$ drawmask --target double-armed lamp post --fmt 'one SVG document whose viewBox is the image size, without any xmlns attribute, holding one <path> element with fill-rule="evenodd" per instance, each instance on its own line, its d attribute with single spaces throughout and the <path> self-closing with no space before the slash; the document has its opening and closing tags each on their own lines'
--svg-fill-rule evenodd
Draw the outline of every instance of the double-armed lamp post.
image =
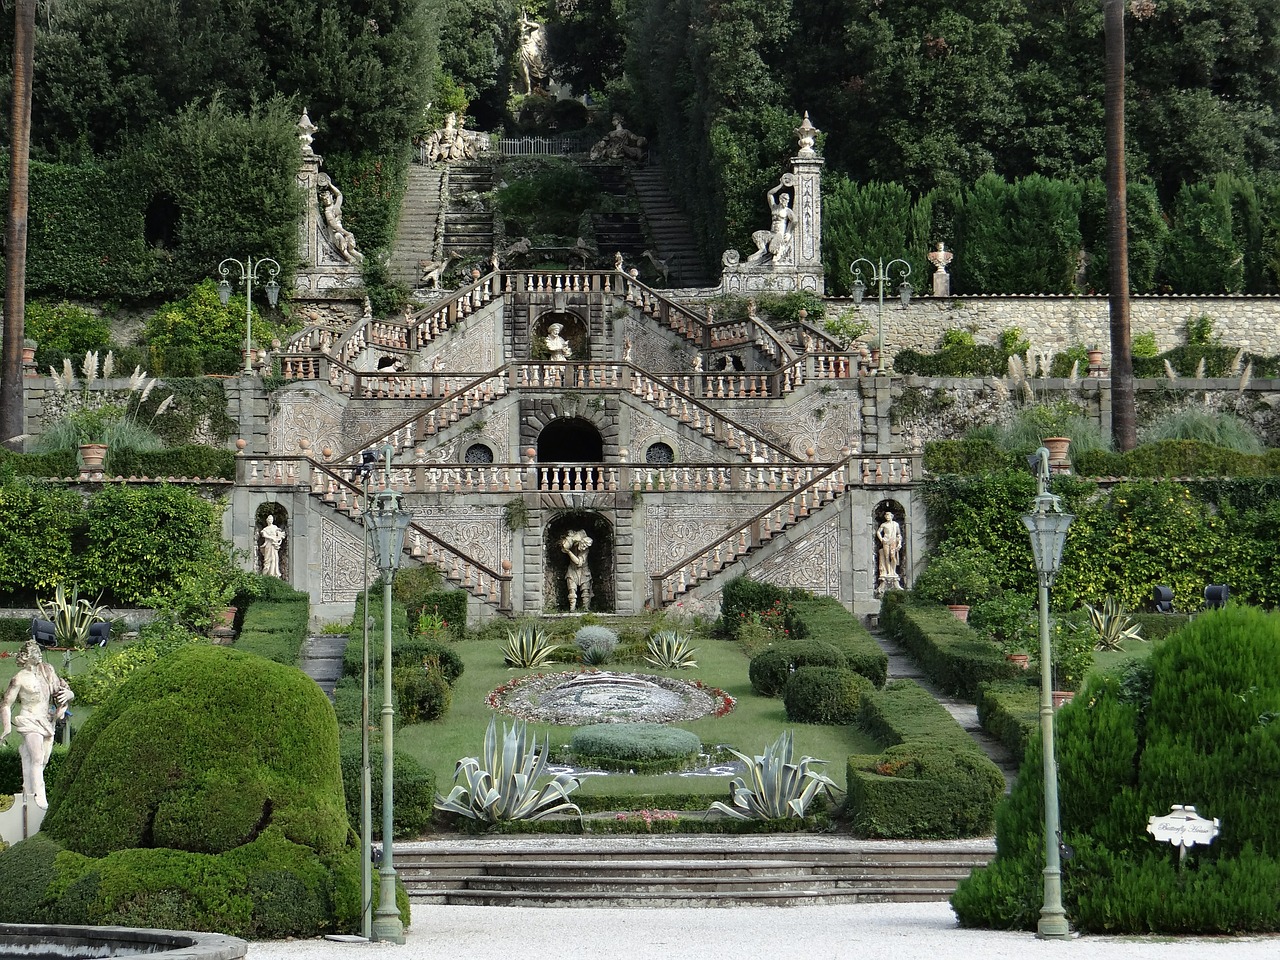
<svg viewBox="0 0 1280 960">
<path fill-rule="evenodd" d="M 372 939 L 403 944 L 405 939 L 396 900 L 396 875 L 393 859 L 393 774 L 393 718 L 392 583 L 401 560 L 406 531 L 412 516 L 400 507 L 400 494 L 391 486 L 391 465 L 392 447 L 385 447 L 384 481 L 372 504 L 367 503 L 365 519 L 383 582 L 383 702 L 381 720 L 383 760 L 382 787 L 382 854 L 379 866 L 379 903 L 372 922 Z"/>
<path fill-rule="evenodd" d="M 234 258 L 227 258 L 220 263 L 218 268 L 221 278 L 217 284 L 219 299 L 224 307 L 228 304 L 232 292 L 231 271 L 232 266 L 238 267 L 240 272 L 239 281 L 245 284 L 246 310 L 246 330 L 243 374 L 252 375 L 252 289 L 260 268 L 266 265 L 268 278 L 264 286 L 270 306 L 274 309 L 278 304 L 280 285 L 277 279 L 281 269 L 279 263 L 273 259 L 265 257 L 255 260 L 250 255 L 243 262 Z"/>
<path fill-rule="evenodd" d="M 1051 665 L 1052 659 L 1049 625 L 1049 590 L 1060 567 L 1068 530 L 1075 517 L 1062 511 L 1060 498 L 1048 492 L 1049 468 L 1049 450 L 1041 446 L 1033 457 L 1038 483 L 1038 492 L 1030 512 L 1021 518 L 1029 532 L 1036 570 L 1038 575 L 1041 688 L 1040 711 L 1043 754 L 1044 825 L 1046 861 L 1043 876 L 1043 903 L 1037 928 L 1037 937 L 1043 939 L 1066 939 L 1070 934 L 1062 902 L 1058 781 L 1054 745 Z"/>
<path fill-rule="evenodd" d="M 867 285 L 863 280 L 861 264 L 865 264 L 871 271 L 870 282 L 878 287 L 877 342 L 879 359 L 877 372 L 881 374 L 886 373 L 883 329 L 883 315 L 886 284 L 891 282 L 893 267 L 898 266 L 898 294 L 904 307 L 908 306 L 913 289 L 907 280 L 911 272 L 910 264 L 905 260 L 900 258 L 892 259 L 887 263 L 880 259 L 874 263 L 866 258 L 859 258 L 850 263 L 850 270 L 854 274 L 853 297 L 855 304 L 861 305 Z"/>
</svg>

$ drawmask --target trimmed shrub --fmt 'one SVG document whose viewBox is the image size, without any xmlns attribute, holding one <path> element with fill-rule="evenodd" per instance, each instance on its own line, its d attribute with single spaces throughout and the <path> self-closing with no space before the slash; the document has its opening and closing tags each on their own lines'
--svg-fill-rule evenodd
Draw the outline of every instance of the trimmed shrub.
<svg viewBox="0 0 1280 960">
<path fill-rule="evenodd" d="M 1063 899 L 1073 926 L 1084 932 L 1232 934 L 1280 930 L 1280 906 L 1273 894 L 1280 879 L 1280 731 L 1273 719 L 1280 711 L 1280 615 L 1233 605 L 1203 614 L 1155 648 L 1143 667 L 1091 680 L 1083 694 L 1056 715 L 1063 840 L 1077 851 L 1063 877 Z M 1017 781 L 997 820 L 997 859 L 960 884 L 951 902 L 962 925 L 1034 928 L 1038 913 L 1043 844 L 1041 756 L 1039 738 L 1033 738 Z M 1222 832 L 1211 845 L 1197 846 L 1180 868 L 1177 850 L 1146 836 L 1141 829 L 1148 816 L 1166 814 L 1171 803 L 1193 801 L 1201 816 L 1219 818 Z"/>
<path fill-rule="evenodd" d="M 608 654 L 612 654 L 617 648 L 619 641 L 617 633 L 608 627 L 596 625 L 588 625 L 580 628 L 574 635 L 574 643 L 585 653 L 592 648 L 601 648 Z"/>
<path fill-rule="evenodd" d="M 417 838 L 427 830 L 433 815 L 437 781 L 435 773 L 422 765 L 415 757 L 397 750 L 394 755 L 393 774 L 393 830 L 395 839 Z M 341 742 L 341 768 L 347 823 L 352 831 L 359 833 L 361 813 L 361 742 L 358 725 L 359 715 L 359 689 L 355 687 L 356 729 L 345 729 Z M 382 782 L 381 737 L 375 730 L 370 737 L 371 765 L 371 812 L 374 838 L 381 838 L 382 824 Z"/>
<path fill-rule="evenodd" d="M 786 683 L 783 696 L 787 719 L 792 722 L 848 725 L 856 721 L 860 708 L 861 700 L 867 691 L 874 690 L 874 683 L 849 669 L 815 666 L 804 666 L 795 670 Z"/>
<path fill-rule="evenodd" d="M 850 613 L 840 602 L 831 597 L 816 597 L 794 601 L 795 614 L 811 640 L 830 644 L 844 655 L 848 668 L 871 680 L 878 688 L 887 680 L 888 657 L 861 621 Z"/>
<path fill-rule="evenodd" d="M 846 811 L 858 835 L 888 838 L 949 838 L 987 834 L 1005 786 L 1003 775 L 941 704 L 912 680 L 890 682 L 882 691 L 872 691 L 863 698 L 860 722 L 864 729 L 887 747 L 878 757 L 851 756 L 848 762 Z"/>
<path fill-rule="evenodd" d="M 575 730 L 568 745 L 568 752 L 577 763 L 593 765 L 612 770 L 633 770 L 638 773 L 653 773 L 682 768 L 695 760 L 702 750 L 701 738 L 690 731 L 658 724 L 636 723 L 610 723 L 593 725 Z"/>
<path fill-rule="evenodd" d="M 451 703 L 452 689 L 449 682 L 439 668 L 425 668 L 419 665 L 394 666 L 392 673 L 392 684 L 397 712 L 403 725 L 433 721 L 441 718 L 447 713 Z"/>
<path fill-rule="evenodd" d="M 936 440 L 925 443 L 924 468 L 932 474 L 952 474 L 969 475 L 1014 469 L 1018 466 L 1016 456 L 997 444 L 994 440 L 983 437 Z"/>
<path fill-rule="evenodd" d="M 244 614 L 239 634 L 236 639 L 236 648 L 288 666 L 297 666 L 300 660 L 302 646 L 307 636 L 309 617 L 309 606 L 306 595 L 302 593 L 299 600 L 277 602 L 255 601 Z"/>
<path fill-rule="evenodd" d="M 980 684 L 977 702 L 978 719 L 982 728 L 1001 742 L 1017 762 L 1022 763 L 1029 743 L 1039 732 L 1039 689 L 1026 683 L 1011 681 Z"/>
<path fill-rule="evenodd" d="M 901 603 L 892 606 L 882 615 L 889 632 L 906 647 L 928 678 L 948 692 L 975 701 L 980 684 L 986 680 L 1013 680 L 1022 672 L 1007 660 L 995 645 L 981 637 L 947 611 L 940 608 L 916 607 Z"/>
<path fill-rule="evenodd" d="M 791 601 L 808 597 L 804 591 L 783 589 L 772 584 L 757 581 L 744 577 L 739 577 L 727 582 L 722 593 L 721 618 L 722 629 L 729 634 L 735 633 L 737 625 L 741 620 L 749 620 L 752 614 L 762 615 L 772 610 L 776 604 L 780 604 L 784 612 L 782 619 L 784 627 L 792 639 L 801 639 L 805 636 L 804 627 L 792 610 Z"/>
<path fill-rule="evenodd" d="M 762 696 L 777 697 L 781 695 L 792 672 L 802 666 L 818 666 L 846 668 L 849 663 L 843 653 L 831 644 L 817 641 L 789 641 L 765 650 L 752 657 L 749 666 L 749 677 L 754 691 Z"/>
<path fill-rule="evenodd" d="M 111 469 L 115 475 L 127 477 L 223 479 L 232 480 L 235 476 L 235 456 L 232 451 L 196 444 L 156 451 L 125 450 L 111 454 Z"/>
<path fill-rule="evenodd" d="M 41 922 L 40 901 L 57 874 L 54 864 L 55 858 L 64 848 L 45 832 L 39 832 L 28 838 L 20 841 L 0 853 L 0 882 L 7 894 L 0 898 L 0 923 L 26 923 Z M 17 792 L 21 792 L 21 774 L 19 770 Z M 15 759 L 18 751 L 12 750 Z"/>
<path fill-rule="evenodd" d="M 168 811 L 164 842 L 175 849 L 208 850 L 210 825 L 219 823 L 215 848 L 251 836 L 270 824 L 288 838 L 325 854 L 341 850 L 346 838 L 334 716 L 326 697 L 311 679 L 297 670 L 245 653 L 211 646 L 189 645 L 131 677 L 80 729 L 51 796 L 43 830 L 71 850 L 93 857 L 159 842 L 152 832 L 157 816 Z M 256 806 L 231 801 L 234 793 L 261 799 Z"/>
</svg>

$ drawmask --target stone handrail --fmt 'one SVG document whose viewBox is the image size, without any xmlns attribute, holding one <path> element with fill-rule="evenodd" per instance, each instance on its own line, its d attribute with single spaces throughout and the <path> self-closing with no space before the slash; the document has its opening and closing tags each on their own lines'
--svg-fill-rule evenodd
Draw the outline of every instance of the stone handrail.
<svg viewBox="0 0 1280 960">
<path fill-rule="evenodd" d="M 679 561 L 666 570 L 651 576 L 654 607 L 660 608 L 702 581 L 710 579 L 741 557 L 842 494 L 846 488 L 859 480 L 864 485 L 907 485 L 919 470 L 918 457 L 863 457 L 853 455 L 837 463 L 828 465 L 812 465 L 801 469 L 808 471 L 808 479 L 785 496 L 705 547 Z"/>
<path fill-rule="evenodd" d="M 462 320 L 479 310 L 499 295 L 499 273 L 490 272 L 442 299 L 428 305 L 415 312 L 406 314 L 404 327 L 405 335 L 405 350 L 416 351 L 456 325 Z"/>
<path fill-rule="evenodd" d="M 504 564 L 504 572 L 500 573 L 443 540 L 415 521 L 410 523 L 405 540 L 404 550 L 413 558 L 436 567 L 446 578 L 482 601 L 490 603 L 502 611 L 511 611 L 511 575 L 509 562 Z M 332 467 L 310 460 L 311 472 L 310 492 L 322 501 L 354 520 L 360 520 L 368 505 L 361 505 L 364 494 L 361 485 L 347 479 Z M 384 488 L 381 482 L 370 488 L 370 494 L 381 492 Z M 392 482 L 395 487 L 397 474 L 393 471 Z"/>
</svg>

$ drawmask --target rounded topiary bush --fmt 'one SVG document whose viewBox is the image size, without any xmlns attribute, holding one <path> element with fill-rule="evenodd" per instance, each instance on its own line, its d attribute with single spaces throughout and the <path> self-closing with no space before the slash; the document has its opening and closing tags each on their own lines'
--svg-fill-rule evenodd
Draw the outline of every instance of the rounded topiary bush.
<svg viewBox="0 0 1280 960">
<path fill-rule="evenodd" d="M 409 724 L 433 721 L 443 717 L 448 711 L 451 701 L 452 689 L 443 673 L 435 669 L 425 669 L 419 665 L 395 666 L 392 675 L 392 682 L 398 715 L 402 723 Z"/>
<path fill-rule="evenodd" d="M 392 658 L 395 667 L 413 666 L 438 671 L 451 686 L 463 674 L 464 666 L 462 658 L 452 645 L 435 640 L 415 637 L 407 640 L 402 640 L 395 645 Z"/>
<path fill-rule="evenodd" d="M 639 723 L 613 723 L 593 725 L 575 730 L 567 749 L 575 761 L 609 769 L 632 770 L 643 772 L 677 769 L 693 761 L 702 752 L 701 738 L 689 731 L 659 724 Z"/>
<path fill-rule="evenodd" d="M 607 627 L 596 625 L 588 625 L 579 629 L 574 636 L 574 642 L 579 649 L 583 663 L 594 664 L 602 664 L 607 662 L 619 646 L 619 638 L 616 632 Z"/>
<path fill-rule="evenodd" d="M 42 830 L 69 849 L 93 858 L 132 848 L 164 845 L 171 849 L 215 853 L 246 843 L 272 825 L 287 839 L 325 854 L 341 850 L 347 838 L 334 713 L 320 687 L 299 670 L 225 648 L 191 644 L 130 677 L 81 727 L 50 795 L 50 806 Z"/>
<path fill-rule="evenodd" d="M 829 644 L 816 641 L 793 641 L 776 645 L 757 654 L 750 661 L 749 676 L 753 689 L 762 696 L 776 697 L 781 695 L 793 671 L 803 666 L 819 666 L 841 668 L 847 667 L 847 659 L 841 651 Z"/>
<path fill-rule="evenodd" d="M 427 829 L 433 815 L 436 786 L 435 774 L 410 755 L 395 751 L 393 770 L 393 828 L 395 840 L 418 837 Z M 361 742 L 358 728 L 343 735 L 341 743 L 341 765 L 347 817 L 351 829 L 358 834 L 360 828 L 361 770 Z M 380 837 L 382 824 L 382 757 L 380 736 L 375 733 L 371 738 L 371 805 L 374 835 Z"/>
<path fill-rule="evenodd" d="M 798 668 L 787 681 L 783 696 L 787 719 L 793 722 L 828 724 L 848 724 L 856 721 L 863 696 L 876 688 L 872 681 L 848 669 L 839 667 L 804 666 Z"/>
</svg>

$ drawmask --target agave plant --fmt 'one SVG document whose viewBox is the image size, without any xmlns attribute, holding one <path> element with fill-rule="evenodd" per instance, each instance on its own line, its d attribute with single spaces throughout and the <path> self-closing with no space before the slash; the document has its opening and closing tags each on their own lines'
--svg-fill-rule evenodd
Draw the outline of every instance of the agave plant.
<svg viewBox="0 0 1280 960">
<path fill-rule="evenodd" d="M 1096 650 L 1119 650 L 1125 640 L 1145 640 L 1140 636 L 1141 626 L 1134 622 L 1126 606 L 1115 597 L 1107 597 L 1100 609 L 1086 603 L 1091 625 L 1096 635 Z"/>
<path fill-rule="evenodd" d="M 728 748 L 745 766 L 746 777 L 732 779 L 730 785 L 733 807 L 719 801 L 712 802 L 711 809 L 741 820 L 802 818 L 820 789 L 830 792 L 837 784 L 812 766 L 827 763 L 804 755 L 798 762 L 794 760 L 794 740 L 790 731 L 786 731 L 760 756 L 751 757 Z"/>
<path fill-rule="evenodd" d="M 525 624 L 512 631 L 508 631 L 507 641 L 503 649 L 504 661 L 508 666 L 528 668 L 540 666 L 550 661 L 553 654 L 560 648 L 541 629 L 531 624 Z"/>
<path fill-rule="evenodd" d="M 689 638 L 675 631 L 661 631 L 649 638 L 646 662 L 663 669 L 683 669 L 697 667 L 697 662 L 693 658 L 694 650 L 689 647 Z"/>
<path fill-rule="evenodd" d="M 491 718 L 485 735 L 482 758 L 461 758 L 455 769 L 455 784 L 447 797 L 437 794 L 435 805 L 436 809 L 491 823 L 521 820 L 537 820 L 552 814 L 570 812 L 581 817 L 581 810 L 567 798 L 579 785 L 579 780 L 567 774 L 557 774 L 540 787 L 536 784 L 546 776 L 549 739 L 540 746 L 523 721 L 516 721 L 509 729 L 504 723 L 500 740 L 495 716 Z"/>
<path fill-rule="evenodd" d="M 82 649 L 88 645 L 91 627 L 94 623 L 104 619 L 107 608 L 78 595 L 78 587 L 73 587 L 69 594 L 63 585 L 58 584 L 52 602 L 36 601 L 42 617 L 53 623 L 55 631 L 55 643 L 59 646 Z"/>
</svg>

